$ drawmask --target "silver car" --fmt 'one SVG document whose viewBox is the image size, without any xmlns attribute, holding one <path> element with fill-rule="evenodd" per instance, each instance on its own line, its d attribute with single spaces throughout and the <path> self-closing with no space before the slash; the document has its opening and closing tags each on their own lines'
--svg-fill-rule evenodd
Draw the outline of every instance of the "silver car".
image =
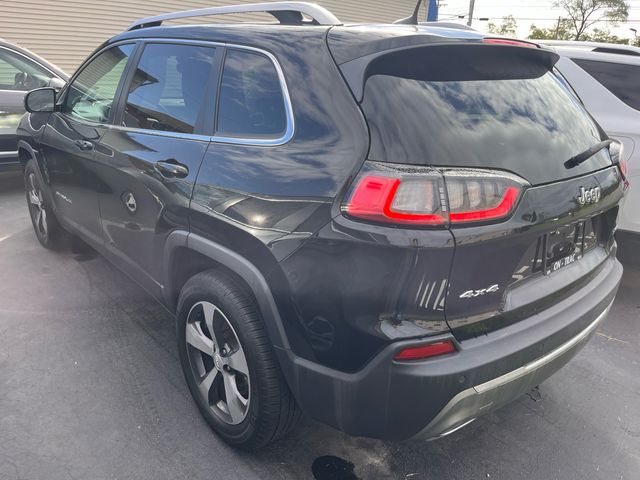
<svg viewBox="0 0 640 480">
<path fill-rule="evenodd" d="M 18 167 L 16 129 L 19 122 L 25 112 L 24 105 L 24 97 L 28 91 L 37 88 L 47 86 L 58 88 L 62 87 L 68 79 L 68 75 L 57 67 L 31 52 L 23 48 L 0 39 L 0 172 Z"/>
<path fill-rule="evenodd" d="M 624 147 L 623 158 L 627 160 L 629 168 L 628 177 L 631 184 L 618 219 L 619 230 L 640 235 L 640 48 L 623 45 L 583 42 L 542 41 L 540 43 L 554 50 L 562 56 L 556 66 L 597 121 L 605 130 L 609 136 L 621 141 Z M 634 240 L 640 238 L 634 235 Z"/>
</svg>

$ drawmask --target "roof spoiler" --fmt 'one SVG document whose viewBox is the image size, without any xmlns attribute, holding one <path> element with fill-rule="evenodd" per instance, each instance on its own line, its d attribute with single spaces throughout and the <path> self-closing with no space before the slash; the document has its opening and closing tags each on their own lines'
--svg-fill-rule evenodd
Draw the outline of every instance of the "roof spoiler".
<svg viewBox="0 0 640 480">
<path fill-rule="evenodd" d="M 363 56 L 338 65 L 358 102 L 362 102 L 366 78 L 376 74 L 386 74 L 391 71 L 398 76 L 410 78 L 416 75 L 429 81 L 450 81 L 449 74 L 459 81 L 477 79 L 483 76 L 487 79 L 500 79 L 533 78 L 553 69 L 560 56 L 548 49 L 522 47 L 511 44 L 500 44 L 481 42 L 457 42 L 421 45 L 390 49 Z M 423 57 L 419 63 L 410 57 L 416 53 L 429 56 L 429 62 Z M 436 69 L 426 67 L 436 62 L 441 66 Z M 473 64 L 473 69 L 464 67 Z M 534 44 L 527 47 L 538 47 Z"/>
</svg>

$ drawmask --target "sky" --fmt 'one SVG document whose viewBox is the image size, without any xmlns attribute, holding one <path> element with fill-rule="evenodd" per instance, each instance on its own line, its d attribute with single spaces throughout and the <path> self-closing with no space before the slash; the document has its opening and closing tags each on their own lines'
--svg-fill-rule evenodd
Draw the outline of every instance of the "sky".
<svg viewBox="0 0 640 480">
<path fill-rule="evenodd" d="M 541 27 L 548 28 L 555 26 L 559 16 L 562 16 L 564 11 L 553 7 L 553 0 L 475 0 L 473 27 L 479 30 L 484 31 L 488 22 L 477 20 L 482 17 L 487 17 L 496 24 L 501 23 L 502 17 L 512 14 L 517 19 L 518 36 L 524 38 L 528 35 L 531 24 Z M 614 34 L 624 38 L 633 38 L 634 34 L 629 28 L 637 28 L 640 35 L 640 0 L 626 0 L 630 6 L 629 13 L 629 21 L 616 27 L 604 22 L 598 22 L 595 28 L 608 28 Z M 469 7 L 469 0 L 440 0 L 441 5 L 439 13 L 439 20 L 443 21 L 448 19 L 466 23 L 466 18 L 462 20 L 455 19 L 457 15 L 467 15 Z"/>
</svg>

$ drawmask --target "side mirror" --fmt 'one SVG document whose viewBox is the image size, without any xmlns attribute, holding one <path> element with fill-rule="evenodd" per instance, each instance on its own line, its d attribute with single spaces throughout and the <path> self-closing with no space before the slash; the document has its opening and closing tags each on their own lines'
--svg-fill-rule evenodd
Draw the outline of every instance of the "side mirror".
<svg viewBox="0 0 640 480">
<path fill-rule="evenodd" d="M 48 87 L 41 88 L 30 91 L 25 97 L 24 103 L 26 111 L 31 113 L 40 112 L 53 112 L 55 108 L 56 92 L 54 88 Z"/>
<path fill-rule="evenodd" d="M 67 83 L 63 80 L 57 77 L 53 77 L 49 80 L 48 85 L 49 87 L 53 88 L 57 91 L 58 91 L 63 88 L 66 84 Z"/>
</svg>

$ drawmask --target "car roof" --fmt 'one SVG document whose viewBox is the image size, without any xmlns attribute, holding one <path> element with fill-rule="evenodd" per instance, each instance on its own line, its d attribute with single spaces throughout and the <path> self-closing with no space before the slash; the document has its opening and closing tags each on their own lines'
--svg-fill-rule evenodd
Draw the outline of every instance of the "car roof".
<svg viewBox="0 0 640 480">
<path fill-rule="evenodd" d="M 571 49 L 597 53 L 607 53 L 634 56 L 640 56 L 640 47 L 630 45 L 610 43 L 591 42 L 583 41 L 572 41 L 550 40 L 536 40 L 536 42 L 547 46 L 558 47 L 564 49 Z"/>
<path fill-rule="evenodd" d="M 417 25 L 385 24 L 350 24 L 334 26 L 320 25 L 287 25 L 263 23 L 216 23 L 209 24 L 153 26 L 129 30 L 114 37 L 106 43 L 111 43 L 124 40 L 152 38 L 194 40 L 228 43 L 259 47 L 264 47 L 279 41 L 282 45 L 282 49 L 286 49 L 286 45 L 306 37 L 314 36 L 321 40 L 329 36 L 332 51 L 338 64 L 371 52 L 416 45 L 425 45 L 431 43 L 480 41 L 485 37 L 481 33 L 447 24 L 442 26 L 430 23 Z"/>
<path fill-rule="evenodd" d="M 551 46 L 546 45 L 544 46 L 551 49 L 560 55 L 575 60 L 588 60 L 629 65 L 640 65 L 640 56 L 631 55 L 625 54 L 613 53 L 576 48 Z"/>
<path fill-rule="evenodd" d="M 242 33 L 245 43 L 259 46 L 258 41 L 266 36 L 273 36 L 268 43 L 273 41 L 273 37 L 299 35 L 320 30 L 323 34 L 332 29 L 332 34 L 341 35 L 343 42 L 360 44 L 393 38 L 420 37 L 420 43 L 425 43 L 431 38 L 435 41 L 444 39 L 453 40 L 481 40 L 482 35 L 465 26 L 448 23 L 439 24 L 432 22 L 417 23 L 417 12 L 411 17 L 402 20 L 395 24 L 345 24 L 325 8 L 313 3 L 289 1 L 278 1 L 249 4 L 229 5 L 166 13 L 133 21 L 126 31 L 111 40 L 116 41 L 125 39 L 157 37 L 183 39 L 191 39 L 198 36 L 200 40 L 221 41 L 230 38 L 238 39 L 238 30 Z M 226 14 L 237 14 L 256 13 L 269 14 L 279 23 L 207 23 L 196 25 L 184 25 L 184 19 L 196 18 L 202 21 L 203 17 L 224 19 Z M 183 25 L 166 26 L 162 23 L 179 19 Z"/>
</svg>

